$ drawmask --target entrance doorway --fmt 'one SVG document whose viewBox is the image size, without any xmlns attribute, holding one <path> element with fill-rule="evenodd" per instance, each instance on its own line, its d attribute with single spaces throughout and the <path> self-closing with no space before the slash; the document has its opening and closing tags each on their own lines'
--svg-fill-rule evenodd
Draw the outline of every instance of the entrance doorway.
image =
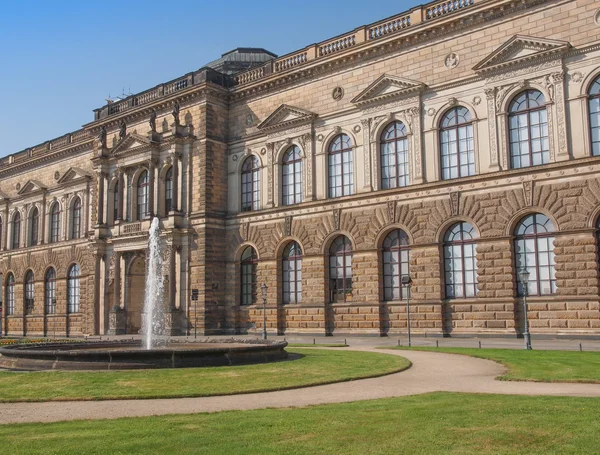
<svg viewBox="0 0 600 455">
<path fill-rule="evenodd" d="M 137 334 L 140 332 L 142 323 L 142 310 L 145 293 L 145 285 L 146 263 L 144 256 L 135 256 L 129 266 L 127 278 L 127 299 L 126 303 L 127 321 L 127 325 L 126 329 L 128 334 Z"/>
</svg>

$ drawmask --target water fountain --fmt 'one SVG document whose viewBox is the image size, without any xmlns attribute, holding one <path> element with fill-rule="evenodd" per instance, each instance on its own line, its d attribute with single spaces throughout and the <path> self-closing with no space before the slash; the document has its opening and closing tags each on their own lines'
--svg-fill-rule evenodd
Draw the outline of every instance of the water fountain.
<svg viewBox="0 0 600 455">
<path fill-rule="evenodd" d="M 15 369 L 34 370 L 62 369 L 67 370 L 132 369 L 157 368 L 172 368 L 214 366 L 268 362 L 287 358 L 286 346 L 287 342 L 250 339 L 218 338 L 208 338 L 200 342 L 179 342 L 167 339 L 164 335 L 164 311 L 163 262 L 160 244 L 160 227 L 158 218 L 154 218 L 149 231 L 147 262 L 146 287 L 143 307 L 142 340 L 84 342 L 21 344 L 7 346 L 0 348 L 0 367 Z"/>
</svg>

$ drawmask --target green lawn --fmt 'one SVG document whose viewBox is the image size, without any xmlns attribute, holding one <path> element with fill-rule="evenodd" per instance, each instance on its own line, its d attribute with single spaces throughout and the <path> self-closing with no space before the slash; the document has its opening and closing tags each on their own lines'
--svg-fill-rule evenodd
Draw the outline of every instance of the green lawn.
<svg viewBox="0 0 600 455">
<path fill-rule="evenodd" d="M 339 348 L 348 347 L 348 345 L 346 344 L 338 343 L 340 344 L 332 343 L 319 344 L 305 343 L 288 343 L 288 347 L 293 348 L 306 348 L 311 347 L 324 348 L 322 347 L 329 348 Z"/>
<path fill-rule="evenodd" d="M 330 454 L 356 455 L 375 454 L 453 454 L 457 455 L 516 454 L 596 454 L 600 452 L 600 398 L 533 397 L 437 393 L 416 396 L 294 409 L 222 412 L 215 414 L 178 415 L 110 420 L 81 421 L 47 424 L 0 425 L 0 453 L 13 455 L 126 454 L 232 454 L 307 455 Z"/>
<path fill-rule="evenodd" d="M 6 372 L 0 373 L 0 402 L 22 401 L 102 400 L 106 399 L 188 397 L 235 394 L 285 389 L 378 376 L 403 370 L 410 366 L 410 362 L 404 358 L 387 354 L 309 349 L 287 349 L 289 353 L 304 355 L 298 359 L 266 364 L 226 367 L 124 371 L 80 372 L 36 372 L 22 373 Z"/>
<path fill-rule="evenodd" d="M 497 379 L 545 382 L 573 382 L 600 383 L 600 352 L 556 351 L 534 350 L 530 351 L 524 350 L 476 348 L 462 348 L 395 347 L 386 349 L 409 349 L 460 354 L 492 360 L 500 363 L 508 367 L 509 371 Z"/>
</svg>

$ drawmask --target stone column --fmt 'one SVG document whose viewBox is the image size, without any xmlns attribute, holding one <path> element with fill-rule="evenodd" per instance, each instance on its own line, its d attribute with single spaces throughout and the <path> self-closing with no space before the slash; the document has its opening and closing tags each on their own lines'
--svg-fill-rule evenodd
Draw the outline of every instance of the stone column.
<svg viewBox="0 0 600 455">
<path fill-rule="evenodd" d="M 5 250 L 9 249 L 8 236 L 8 228 L 10 220 L 9 215 L 9 207 L 7 202 L 5 206 L 4 213 L 4 218 L 2 226 L 2 230 L 0 233 L 1 240 L 0 245 L 0 250 L 4 251 Z"/>
<path fill-rule="evenodd" d="M 106 261 L 106 255 L 102 253 L 96 253 L 95 275 L 97 278 L 95 281 L 95 300 L 94 311 L 98 321 L 96 325 L 97 334 L 101 335 L 105 334 L 108 328 L 105 325 L 105 315 L 107 310 L 106 305 Z"/>
<path fill-rule="evenodd" d="M 182 262 L 181 246 L 175 246 L 173 254 L 174 258 L 173 260 L 174 264 L 174 277 L 173 281 L 174 289 L 174 308 L 181 309 L 181 300 L 182 292 L 181 294 L 182 284 L 181 275 L 182 265 L 181 260 Z"/>
<path fill-rule="evenodd" d="M 422 111 L 420 107 L 414 107 L 408 110 L 407 115 L 411 118 L 412 134 L 413 147 L 412 154 L 412 165 L 413 169 L 412 174 L 414 180 L 410 183 L 419 184 L 424 183 L 423 168 L 423 157 L 422 134 L 422 124 L 421 117 Z"/>
<path fill-rule="evenodd" d="M 155 161 L 151 160 L 149 168 L 150 185 L 149 202 L 149 214 L 151 218 L 159 213 L 158 209 L 158 205 L 159 197 L 158 198 L 159 188 L 160 184 L 158 176 L 159 172 L 159 167 L 155 165 Z"/>
<path fill-rule="evenodd" d="M 496 102 L 496 88 L 486 88 L 485 92 L 487 104 L 488 118 L 489 144 L 490 160 L 490 171 L 494 172 L 500 170 L 500 161 L 498 155 L 498 149 L 497 130 L 496 123 L 497 119 Z"/>
<path fill-rule="evenodd" d="M 132 194 L 132 188 L 131 190 L 132 182 L 132 169 L 127 169 L 124 180 L 125 182 L 123 190 L 124 218 L 125 221 L 132 221 L 132 212 L 131 214 L 132 206 L 131 200 Z"/>
<path fill-rule="evenodd" d="M 180 165 L 180 154 L 177 152 L 172 152 L 172 159 L 173 176 L 172 189 L 172 195 L 171 212 L 179 212 L 179 177 L 180 173 L 179 169 Z M 166 212 L 165 215 L 169 215 Z"/>
<path fill-rule="evenodd" d="M 127 279 L 127 263 L 129 259 L 129 253 L 124 253 L 119 255 L 119 279 L 120 285 L 119 302 L 119 306 L 122 310 L 126 310 L 126 300 L 128 296 Z"/>
<path fill-rule="evenodd" d="M 117 219 L 113 221 L 116 223 L 122 221 L 124 218 L 124 199 L 125 187 L 124 183 L 123 172 L 119 171 L 117 173 L 118 196 L 117 203 Z M 113 198 L 114 200 L 114 193 Z"/>
<path fill-rule="evenodd" d="M 274 176 L 274 161 L 273 157 L 274 153 L 274 144 L 270 142 L 267 146 L 267 163 L 265 168 L 267 173 L 267 199 L 266 208 L 270 208 L 274 206 Z"/>
<path fill-rule="evenodd" d="M 109 210 L 108 212 L 109 202 L 108 192 L 109 186 L 108 181 L 109 175 L 105 172 L 102 173 L 103 185 L 103 220 L 102 224 L 108 224 L 109 216 Z"/>
<path fill-rule="evenodd" d="M 370 139 L 370 129 L 372 121 L 371 117 L 366 119 L 362 119 L 361 121 L 363 136 L 364 167 L 364 188 L 370 191 L 374 190 L 373 189 L 371 169 L 372 155 L 373 151 L 377 149 L 372 146 Z"/>
<path fill-rule="evenodd" d="M 97 172 L 98 188 L 98 208 L 97 225 L 104 225 L 104 201 L 105 197 L 104 192 L 104 179 L 103 172 Z"/>
<path fill-rule="evenodd" d="M 121 264 L 122 254 L 119 252 L 114 252 L 114 286 L 113 290 L 114 294 L 113 301 L 113 306 L 121 306 L 121 288 L 122 284 L 121 279 L 122 278 L 121 273 Z"/>
</svg>

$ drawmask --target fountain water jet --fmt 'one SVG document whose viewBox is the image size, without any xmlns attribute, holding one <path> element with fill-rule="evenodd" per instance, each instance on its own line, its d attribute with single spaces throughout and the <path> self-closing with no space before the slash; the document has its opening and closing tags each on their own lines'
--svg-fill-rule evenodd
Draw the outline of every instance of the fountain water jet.
<svg viewBox="0 0 600 455">
<path fill-rule="evenodd" d="M 164 314 L 163 301 L 163 262 L 160 245 L 160 235 L 159 220 L 156 216 L 152 221 L 149 233 L 149 238 L 147 260 L 147 269 L 145 293 L 143 308 L 144 316 L 142 327 L 143 339 L 143 345 L 147 351 L 160 344 L 163 333 Z"/>
</svg>

